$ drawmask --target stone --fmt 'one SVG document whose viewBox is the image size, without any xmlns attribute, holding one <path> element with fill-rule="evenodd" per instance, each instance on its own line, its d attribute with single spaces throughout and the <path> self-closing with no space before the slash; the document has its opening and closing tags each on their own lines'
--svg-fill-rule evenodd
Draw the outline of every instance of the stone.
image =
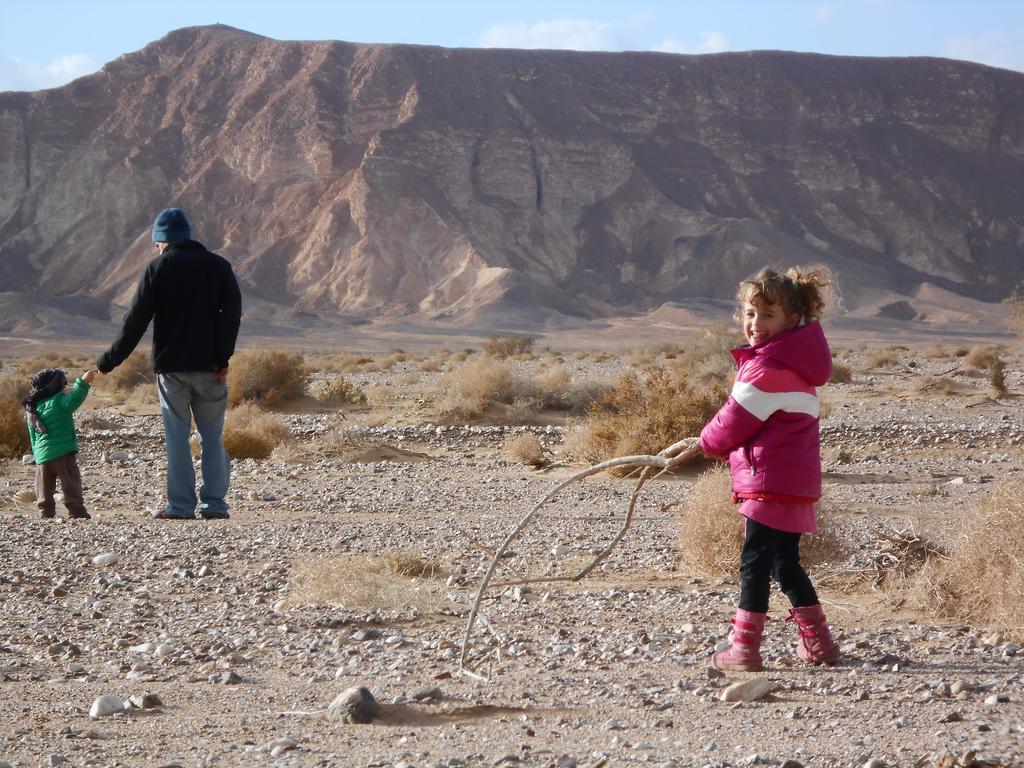
<svg viewBox="0 0 1024 768">
<path fill-rule="evenodd" d="M 15 493 L 15 497 L 16 501 L 28 503 L 35 502 L 37 497 L 34 490 L 24 489 Z"/>
<path fill-rule="evenodd" d="M 163 702 L 157 694 L 148 693 L 144 694 L 136 694 L 129 697 L 128 704 L 133 707 L 139 709 L 152 709 L 164 706 Z"/>
<path fill-rule="evenodd" d="M 124 711 L 124 700 L 114 695 L 101 695 L 95 699 L 90 708 L 89 715 L 92 719 L 96 719 L 123 711 Z"/>
<path fill-rule="evenodd" d="M 416 690 L 411 695 L 411 699 L 418 701 L 436 701 L 444 697 L 441 688 L 437 686 L 431 686 Z"/>
<path fill-rule="evenodd" d="M 274 739 L 261 746 L 260 751 L 268 751 L 272 757 L 278 757 L 285 752 L 296 748 L 299 742 L 295 739 L 289 736 Z"/>
<path fill-rule="evenodd" d="M 723 690 L 720 696 L 721 701 L 728 702 L 745 701 L 749 702 L 759 700 L 770 694 L 776 687 L 775 683 L 768 678 L 758 677 L 731 684 Z"/>
<path fill-rule="evenodd" d="M 341 692 L 327 707 L 327 718 L 332 721 L 339 721 L 347 723 L 364 724 L 372 722 L 379 710 L 379 706 L 369 689 L 363 686 L 349 688 Z"/>
<path fill-rule="evenodd" d="M 156 657 L 160 659 L 164 659 L 174 653 L 175 647 L 173 644 L 164 642 L 155 647 L 153 652 Z"/>
<path fill-rule="evenodd" d="M 354 640 L 358 642 L 364 642 L 383 639 L 383 634 L 377 630 L 372 628 L 365 628 L 356 631 L 351 637 Z"/>
<path fill-rule="evenodd" d="M 119 554 L 112 552 L 108 552 L 97 555 L 91 559 L 92 564 L 100 567 L 113 565 L 119 562 Z"/>
<path fill-rule="evenodd" d="M 243 678 L 233 670 L 229 670 L 215 676 L 212 682 L 223 685 L 235 685 L 245 682 L 244 678 Z"/>
</svg>

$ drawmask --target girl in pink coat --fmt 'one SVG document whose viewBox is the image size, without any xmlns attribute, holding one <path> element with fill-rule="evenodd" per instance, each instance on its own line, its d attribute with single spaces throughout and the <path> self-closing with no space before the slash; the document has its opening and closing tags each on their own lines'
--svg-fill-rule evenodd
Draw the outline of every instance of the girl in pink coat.
<svg viewBox="0 0 1024 768">
<path fill-rule="evenodd" d="M 753 671 L 762 670 L 760 647 L 769 604 L 770 581 L 774 577 L 793 606 L 788 620 L 795 620 L 799 633 L 798 656 L 813 664 L 833 664 L 840 655 L 814 588 L 799 560 L 800 535 L 816 531 L 814 504 L 821 494 L 821 471 L 819 447 L 819 402 L 815 388 L 829 381 L 832 365 L 830 351 L 819 321 L 824 305 L 822 291 L 828 284 L 824 270 L 790 270 L 785 276 L 765 268 L 755 278 L 742 282 L 737 296 L 743 333 L 749 345 L 732 351 L 739 369 L 729 399 L 701 432 L 701 448 L 710 456 L 728 460 L 733 478 L 733 497 L 745 519 L 745 539 L 741 557 L 739 606 L 734 619 L 730 647 L 715 654 L 713 662 L 718 669 Z"/>
</svg>

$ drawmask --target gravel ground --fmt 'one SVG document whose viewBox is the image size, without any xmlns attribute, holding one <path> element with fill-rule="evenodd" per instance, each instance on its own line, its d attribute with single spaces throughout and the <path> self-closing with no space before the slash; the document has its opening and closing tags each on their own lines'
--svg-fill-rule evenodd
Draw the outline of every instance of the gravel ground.
<svg viewBox="0 0 1024 768">
<path fill-rule="evenodd" d="M 679 524 L 674 514 L 694 482 L 691 475 L 649 484 L 628 536 L 592 576 L 574 583 L 493 590 L 484 601 L 471 653 L 487 655 L 478 670 L 486 682 L 457 674 L 465 620 L 492 551 L 537 500 L 576 469 L 560 465 L 541 472 L 503 459 L 502 445 L 522 428 L 439 426 L 429 417 L 431 375 L 414 376 L 412 367 L 352 376 L 362 387 L 394 387 L 395 396 L 370 411 L 351 411 L 341 425 L 351 439 L 371 449 L 361 462 L 317 458 L 303 463 L 243 460 L 233 463 L 232 519 L 192 523 L 148 519 L 162 503 L 162 443 L 159 415 L 125 414 L 97 396 L 80 415 L 83 476 L 93 521 L 41 521 L 25 498 L 33 467 L 12 461 L 0 476 L 3 569 L 0 569 L 0 759 L 17 766 L 1024 766 L 1024 679 L 1015 639 L 986 628 L 933 620 L 883 591 L 823 589 L 844 657 L 834 668 L 806 668 L 795 662 L 793 628 L 775 596 L 766 641 L 766 671 L 723 676 L 710 668 L 710 653 L 726 635 L 738 589 L 734 582 L 692 579 L 673 570 Z M 922 375 L 943 373 L 951 361 L 915 358 L 913 366 L 855 376 L 853 383 L 828 388 L 831 413 L 823 424 L 827 506 L 854 550 L 871 552 L 882 529 L 910 531 L 941 541 L 994 484 L 1021 471 L 1024 418 L 1017 397 L 990 399 L 983 378 L 955 376 L 961 392 L 951 397 L 913 388 Z M 616 533 L 633 484 L 597 476 L 567 490 L 514 545 L 501 577 L 556 572 L 582 564 Z M 383 589 L 385 577 L 371 570 L 331 571 L 335 562 L 364 563 L 365 556 L 404 552 L 439 565 L 440 575 L 401 582 L 397 598 L 346 607 L 322 598 L 343 579 Z M 364 685 L 382 706 L 373 724 L 341 723 L 328 717 L 327 707 L 344 689 Z M 299 441 L 337 428 L 338 418 L 324 413 L 291 413 L 287 419 Z M 765 678 L 773 690 L 758 701 L 722 701 L 730 683 Z M 91 718 L 94 701 L 105 694 L 141 704 Z M 574 363 L 574 376 L 614 377 L 624 366 Z M 557 459 L 566 429 L 532 427 Z M 1010 365 L 1010 390 L 1022 391 L 1020 364 Z"/>
</svg>

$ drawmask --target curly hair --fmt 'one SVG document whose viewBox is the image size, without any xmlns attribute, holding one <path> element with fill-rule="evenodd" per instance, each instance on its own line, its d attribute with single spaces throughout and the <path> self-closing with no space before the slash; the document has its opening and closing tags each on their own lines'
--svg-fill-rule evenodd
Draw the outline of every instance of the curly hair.
<svg viewBox="0 0 1024 768">
<path fill-rule="evenodd" d="M 746 302 L 770 305 L 781 304 L 786 315 L 798 314 L 804 322 L 810 322 L 821 318 L 825 305 L 825 292 L 827 287 L 833 284 L 833 279 L 826 267 L 819 266 L 803 269 L 795 267 L 788 270 L 785 275 L 766 267 L 755 276 L 741 283 L 737 295 L 737 300 L 741 306 Z"/>
</svg>

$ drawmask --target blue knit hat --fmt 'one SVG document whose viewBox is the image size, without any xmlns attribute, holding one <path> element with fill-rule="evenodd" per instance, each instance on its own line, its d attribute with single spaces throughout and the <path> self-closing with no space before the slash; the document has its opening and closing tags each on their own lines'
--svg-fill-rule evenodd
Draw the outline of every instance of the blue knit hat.
<svg viewBox="0 0 1024 768">
<path fill-rule="evenodd" d="M 191 231 L 189 223 L 184 212 L 178 208 L 169 208 L 160 212 L 155 219 L 152 230 L 152 242 L 173 242 L 191 239 Z"/>
</svg>

